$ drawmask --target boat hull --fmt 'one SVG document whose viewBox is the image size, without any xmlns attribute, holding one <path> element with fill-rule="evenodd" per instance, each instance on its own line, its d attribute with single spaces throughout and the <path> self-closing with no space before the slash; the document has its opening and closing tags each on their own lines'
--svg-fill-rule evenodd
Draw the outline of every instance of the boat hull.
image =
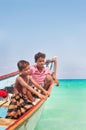
<svg viewBox="0 0 86 130">
<path fill-rule="evenodd" d="M 0 118 L 0 125 L 2 130 L 34 130 L 35 127 L 38 121 L 43 110 L 44 106 L 46 100 L 40 100 L 35 104 L 37 105 L 32 106 L 30 110 L 29 110 L 23 115 L 19 118 L 20 119 L 15 120 L 9 119 L 11 120 L 4 118 Z M 16 76 L 17 74 L 18 76 L 18 71 L 17 73 L 15 72 L 13 73 L 11 73 L 7 75 L 5 75 L 1 77 L 0 78 L 1 82 L 0 83 L 2 84 L 0 84 L 2 87 L 3 88 L 7 86 L 11 85 L 15 82 Z M 0 107 L 6 107 L 10 104 L 6 105 L 8 102 L 4 103 L 6 101 L 2 101 L 4 102 L 0 104 L 1 105 Z M 14 78 L 14 80 L 11 79 Z"/>
</svg>

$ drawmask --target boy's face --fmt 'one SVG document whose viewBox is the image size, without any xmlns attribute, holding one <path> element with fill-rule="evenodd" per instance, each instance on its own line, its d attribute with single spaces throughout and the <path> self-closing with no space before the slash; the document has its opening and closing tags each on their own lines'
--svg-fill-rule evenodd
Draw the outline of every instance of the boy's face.
<svg viewBox="0 0 86 130">
<path fill-rule="evenodd" d="M 22 74 L 26 76 L 29 75 L 30 69 L 30 65 L 29 65 L 21 71 Z"/>
<path fill-rule="evenodd" d="M 36 61 L 38 62 L 36 62 L 38 67 L 40 68 L 44 68 L 43 67 L 45 63 L 45 59 L 41 57 Z"/>
</svg>

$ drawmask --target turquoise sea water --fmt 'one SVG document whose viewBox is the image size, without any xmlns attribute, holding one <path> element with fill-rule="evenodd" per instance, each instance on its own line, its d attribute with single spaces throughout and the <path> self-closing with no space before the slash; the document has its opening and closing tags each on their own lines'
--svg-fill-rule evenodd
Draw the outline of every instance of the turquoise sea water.
<svg viewBox="0 0 86 130">
<path fill-rule="evenodd" d="M 51 95 L 47 100 L 45 103 L 45 106 L 40 119 L 35 129 L 36 130 L 86 130 L 86 80 L 59 80 L 60 84 L 60 86 L 58 87 L 54 86 L 53 91 L 52 89 Z M 6 80 L 3 80 L 3 82 L 0 82 L 0 87 L 3 88 L 5 87 L 3 86 L 9 86 L 10 81 Z M 0 108 L 0 116 L 3 117 L 4 117 L 6 113 L 6 108 L 4 111 L 4 108 Z M 0 127 L 0 130 L 4 130 L 6 128 L 4 127 Z M 13 80 L 11 79 L 13 85 L 14 79 L 13 77 Z"/>
<path fill-rule="evenodd" d="M 42 114 L 40 119 L 35 129 L 36 130 L 86 130 L 86 80 L 60 80 L 60 86 L 58 87 L 54 86 L 53 90 L 52 91 L 51 95 L 46 102 L 45 107 Z"/>
</svg>

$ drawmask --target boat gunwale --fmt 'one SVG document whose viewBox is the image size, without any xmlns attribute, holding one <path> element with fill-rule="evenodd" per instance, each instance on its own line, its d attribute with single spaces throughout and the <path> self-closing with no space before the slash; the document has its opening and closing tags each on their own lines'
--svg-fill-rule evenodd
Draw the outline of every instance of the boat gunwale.
<svg viewBox="0 0 86 130">
<path fill-rule="evenodd" d="M 0 80 L 3 80 L 7 78 L 12 77 L 20 73 L 18 72 L 20 71 L 16 71 L 14 72 L 0 76 Z"/>
</svg>

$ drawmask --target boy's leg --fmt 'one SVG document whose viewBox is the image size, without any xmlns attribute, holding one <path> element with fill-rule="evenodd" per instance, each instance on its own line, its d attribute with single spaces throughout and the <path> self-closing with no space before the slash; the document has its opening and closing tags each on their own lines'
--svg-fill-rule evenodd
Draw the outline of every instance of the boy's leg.
<svg viewBox="0 0 86 130">
<path fill-rule="evenodd" d="M 56 85 L 57 86 L 59 86 L 59 83 L 57 79 L 56 78 L 56 77 L 54 73 L 52 73 L 52 77 L 54 82 Z"/>
<path fill-rule="evenodd" d="M 34 102 L 34 98 L 31 92 L 27 90 L 27 93 L 26 93 L 28 97 L 31 102 Z"/>
<path fill-rule="evenodd" d="M 47 74 L 44 81 L 44 87 L 47 91 L 48 90 L 50 86 L 53 82 L 52 76 L 49 74 Z"/>
<path fill-rule="evenodd" d="M 32 103 L 34 100 L 32 93 L 30 91 L 23 87 L 22 89 L 22 93 L 26 95 L 27 95 L 28 98 Z"/>
</svg>

